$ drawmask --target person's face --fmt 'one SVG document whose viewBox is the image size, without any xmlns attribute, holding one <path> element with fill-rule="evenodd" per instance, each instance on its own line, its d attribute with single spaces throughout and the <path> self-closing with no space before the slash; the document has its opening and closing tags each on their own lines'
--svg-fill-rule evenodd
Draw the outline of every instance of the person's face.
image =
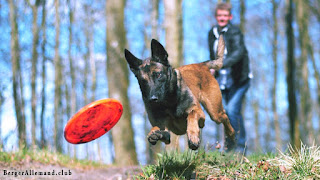
<svg viewBox="0 0 320 180">
<path fill-rule="evenodd" d="M 225 27 L 229 22 L 232 18 L 232 16 L 229 11 L 225 10 L 220 10 L 218 9 L 216 13 L 215 17 L 219 26 L 221 27 Z"/>
</svg>

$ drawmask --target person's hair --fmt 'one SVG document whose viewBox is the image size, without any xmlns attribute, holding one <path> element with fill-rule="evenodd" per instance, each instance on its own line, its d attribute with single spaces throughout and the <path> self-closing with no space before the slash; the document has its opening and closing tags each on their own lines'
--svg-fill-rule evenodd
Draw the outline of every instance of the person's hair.
<svg viewBox="0 0 320 180">
<path fill-rule="evenodd" d="M 229 11 L 229 12 L 231 16 L 231 11 L 232 7 L 230 3 L 221 2 L 217 4 L 215 11 L 215 16 L 217 12 L 217 10 L 225 10 Z"/>
</svg>

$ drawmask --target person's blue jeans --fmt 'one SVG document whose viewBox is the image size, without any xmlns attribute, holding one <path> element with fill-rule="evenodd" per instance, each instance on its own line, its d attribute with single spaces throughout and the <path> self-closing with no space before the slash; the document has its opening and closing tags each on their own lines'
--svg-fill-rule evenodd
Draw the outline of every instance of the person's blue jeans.
<svg viewBox="0 0 320 180">
<path fill-rule="evenodd" d="M 250 85 L 250 79 L 248 79 L 248 80 L 240 85 L 233 85 L 228 89 L 222 90 L 222 102 L 228 116 L 231 124 L 234 129 L 236 134 L 235 139 L 235 141 L 231 141 L 231 140 L 227 138 L 226 140 L 228 151 L 233 150 L 245 151 L 246 135 L 245 128 L 244 126 L 243 117 L 241 113 L 243 101 L 246 93 Z"/>
</svg>

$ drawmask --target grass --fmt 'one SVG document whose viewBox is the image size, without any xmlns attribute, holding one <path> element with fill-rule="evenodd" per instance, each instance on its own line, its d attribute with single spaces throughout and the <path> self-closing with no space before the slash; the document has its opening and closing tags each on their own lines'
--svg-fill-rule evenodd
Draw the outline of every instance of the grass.
<svg viewBox="0 0 320 180">
<path fill-rule="evenodd" d="M 140 175 L 135 176 L 135 179 L 208 179 L 212 180 L 217 179 L 248 179 L 248 180 L 263 179 L 320 179 L 320 147 L 313 145 L 309 147 L 301 143 L 301 147 L 295 148 L 289 145 L 287 150 L 284 152 L 279 151 L 278 155 L 272 154 L 254 154 L 245 157 L 241 154 L 233 153 L 222 153 L 218 151 L 207 151 L 203 150 L 193 151 L 188 151 L 181 153 L 174 152 L 159 154 L 157 164 L 144 166 Z M 32 151 L 23 149 L 16 152 L 4 152 L 0 151 L 0 163 L 6 166 L 6 164 L 12 165 L 22 163 L 29 163 L 36 162 L 53 165 L 59 165 L 71 168 L 107 168 L 108 166 L 93 161 L 73 159 L 66 155 L 45 150 L 36 150 Z"/>
<path fill-rule="evenodd" d="M 6 152 L 0 151 L 0 162 L 6 164 L 27 163 L 34 162 L 38 162 L 43 164 L 58 165 L 59 165 L 71 168 L 89 168 L 87 167 L 94 168 L 107 167 L 107 166 L 97 162 L 86 160 L 81 160 L 72 158 L 67 155 L 66 155 L 59 153 L 52 152 L 46 149 L 40 150 L 39 149 L 33 150 L 22 149 L 16 152 Z"/>
<path fill-rule="evenodd" d="M 320 179 L 320 147 L 318 146 L 313 145 L 309 147 L 308 148 L 305 144 L 301 143 L 301 147 L 299 148 L 293 148 L 290 144 L 288 147 L 288 151 L 289 152 L 285 153 L 280 152 L 278 157 L 270 161 L 274 164 L 281 168 L 284 173 L 285 171 L 288 175 L 288 178 L 293 179 Z"/>
<path fill-rule="evenodd" d="M 137 176 L 136 179 L 207 179 L 279 179 L 320 179 L 320 147 L 314 146 L 308 147 L 302 144 L 300 148 L 292 148 L 289 144 L 287 152 L 279 151 L 278 155 L 272 154 L 253 154 L 246 157 L 241 154 L 231 153 L 222 153 L 218 151 L 208 152 L 201 150 L 196 152 L 192 151 L 187 151 L 183 153 L 174 152 L 161 154 L 158 155 L 158 162 L 153 165 L 149 165 L 142 168 L 143 173 Z"/>
<path fill-rule="evenodd" d="M 142 179 L 147 178 L 151 178 L 153 177 L 157 179 L 165 179 L 172 178 L 185 179 L 186 177 L 190 177 L 198 164 L 197 155 L 193 152 L 189 151 L 185 153 L 174 153 L 174 152 L 162 154 L 158 154 L 159 158 L 158 164 L 156 165 L 150 165 L 143 168 L 142 167 L 143 172 Z"/>
</svg>

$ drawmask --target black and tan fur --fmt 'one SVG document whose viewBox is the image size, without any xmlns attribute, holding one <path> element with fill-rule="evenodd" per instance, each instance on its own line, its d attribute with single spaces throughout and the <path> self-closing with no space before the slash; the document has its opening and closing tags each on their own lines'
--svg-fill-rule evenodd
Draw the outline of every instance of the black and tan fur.
<svg viewBox="0 0 320 180">
<path fill-rule="evenodd" d="M 169 131 L 179 135 L 187 134 L 188 138 L 189 148 L 194 150 L 198 148 L 200 144 L 200 128 L 204 128 L 205 115 L 200 105 L 201 103 L 212 119 L 218 124 L 223 123 L 225 128 L 226 135 L 232 138 L 234 137 L 234 131 L 225 112 L 222 103 L 222 96 L 217 82 L 208 69 L 213 69 L 217 70 L 222 67 L 223 61 L 224 41 L 221 34 L 219 41 L 218 50 L 218 60 L 211 60 L 201 63 L 182 66 L 178 68 L 174 68 L 170 66 L 167 53 L 163 46 L 157 41 L 153 39 L 151 43 L 151 49 L 152 57 L 142 60 L 137 58 L 127 50 L 125 50 L 125 56 L 131 70 L 137 78 L 140 86 L 144 103 L 152 128 L 148 135 L 148 140 L 151 144 L 155 144 L 159 140 L 169 144 L 170 142 L 170 136 Z"/>
</svg>

